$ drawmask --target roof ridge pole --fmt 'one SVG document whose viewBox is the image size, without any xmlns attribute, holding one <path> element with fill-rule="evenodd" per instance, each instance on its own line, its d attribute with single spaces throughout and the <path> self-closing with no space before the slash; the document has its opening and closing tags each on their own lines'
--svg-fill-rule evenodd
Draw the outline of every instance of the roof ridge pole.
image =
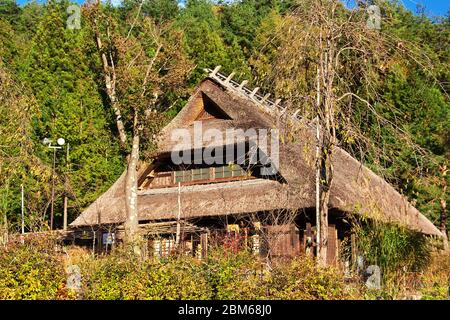
<svg viewBox="0 0 450 320">
<path fill-rule="evenodd" d="M 250 94 L 249 96 L 252 98 L 254 97 L 260 88 L 258 87 L 256 87 Z"/>
<path fill-rule="evenodd" d="M 210 77 L 215 77 L 217 73 L 218 73 L 221 68 L 221 66 L 219 65 L 217 66 L 216 66 L 214 70 L 210 73 Z"/>
<path fill-rule="evenodd" d="M 232 79 L 235 74 L 235 72 L 233 72 L 225 79 L 224 84 L 228 85 L 229 83 Z"/>
<path fill-rule="evenodd" d="M 276 101 L 275 99 L 274 106 L 278 106 L 282 100 L 281 99 L 277 99 Z"/>
<path fill-rule="evenodd" d="M 263 103 L 270 97 L 270 93 L 268 93 L 262 98 L 261 103 Z"/>
<path fill-rule="evenodd" d="M 248 80 L 243 80 L 239 86 L 239 88 L 241 91 L 248 82 Z"/>
</svg>

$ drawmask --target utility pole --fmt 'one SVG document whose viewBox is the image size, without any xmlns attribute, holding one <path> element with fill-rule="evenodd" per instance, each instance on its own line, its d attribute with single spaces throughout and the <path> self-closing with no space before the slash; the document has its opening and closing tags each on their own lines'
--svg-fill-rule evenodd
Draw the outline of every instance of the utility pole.
<svg viewBox="0 0 450 320">
<path fill-rule="evenodd" d="M 51 144 L 52 140 L 45 138 L 43 142 L 48 148 L 53 149 L 53 161 L 52 172 L 52 176 L 51 181 L 52 179 L 51 198 L 51 203 L 50 224 L 50 230 L 53 230 L 54 212 L 54 205 L 55 189 L 56 157 L 56 153 L 57 149 L 62 149 L 62 147 L 65 143 L 65 141 L 62 137 L 57 140 L 58 147 Z"/>
<path fill-rule="evenodd" d="M 64 197 L 64 201 L 63 220 L 63 230 L 66 231 L 67 229 L 68 211 L 68 198 L 67 193 L 65 193 Z M 67 146 L 66 159 L 66 164 L 67 170 L 68 172 L 70 168 L 69 165 L 69 151 L 70 145 L 68 142 Z"/>
<path fill-rule="evenodd" d="M 51 181 L 52 179 L 51 198 L 51 204 L 50 223 L 50 230 L 53 230 L 54 209 L 54 204 L 55 186 L 55 180 L 54 182 L 56 159 L 56 148 L 53 148 L 53 157 L 52 174 Z"/>
</svg>

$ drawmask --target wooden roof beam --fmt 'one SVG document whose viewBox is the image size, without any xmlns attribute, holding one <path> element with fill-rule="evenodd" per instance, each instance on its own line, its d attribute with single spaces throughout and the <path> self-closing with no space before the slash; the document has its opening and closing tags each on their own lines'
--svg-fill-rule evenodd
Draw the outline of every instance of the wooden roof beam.
<svg viewBox="0 0 450 320">
<path fill-rule="evenodd" d="M 220 64 L 219 66 L 216 66 L 214 70 L 210 73 L 210 77 L 215 77 L 217 73 L 218 73 L 221 68 Z"/>
<path fill-rule="evenodd" d="M 253 98 L 259 90 L 261 88 L 257 87 L 250 93 L 250 97 Z"/>
<path fill-rule="evenodd" d="M 239 89 L 241 89 L 241 91 L 248 82 L 248 80 L 243 80 L 239 86 Z"/>
<path fill-rule="evenodd" d="M 266 101 L 270 96 L 270 93 L 267 94 L 263 97 L 261 101 L 262 103 Z"/>
<path fill-rule="evenodd" d="M 281 100 L 282 99 L 278 99 L 274 102 L 274 106 L 278 106 L 280 104 Z"/>
<path fill-rule="evenodd" d="M 232 79 L 235 74 L 235 72 L 232 72 L 226 79 L 224 82 L 225 84 L 229 84 L 229 83 Z"/>
</svg>

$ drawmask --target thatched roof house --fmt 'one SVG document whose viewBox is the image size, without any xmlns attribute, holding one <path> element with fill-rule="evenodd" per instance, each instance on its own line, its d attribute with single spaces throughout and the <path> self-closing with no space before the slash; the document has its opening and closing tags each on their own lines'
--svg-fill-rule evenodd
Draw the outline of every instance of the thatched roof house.
<svg viewBox="0 0 450 320">
<path fill-rule="evenodd" d="M 153 162 L 141 168 L 138 174 L 138 212 L 141 229 L 149 238 L 164 234 L 179 238 L 179 224 L 183 220 L 183 247 L 193 254 L 200 251 L 202 256 L 208 244 L 208 234 L 213 227 L 225 228 L 227 232 L 245 229 L 245 239 L 251 237 L 252 248 L 261 253 L 260 228 L 254 227 L 265 223 L 268 233 L 282 234 L 281 244 L 273 245 L 272 252 L 296 254 L 300 251 L 309 252 L 306 248 L 314 233 L 315 181 L 315 168 L 314 161 L 316 142 L 314 125 L 286 112 L 279 104 L 257 94 L 257 89 L 251 90 L 219 73 L 217 67 L 196 89 L 186 105 L 179 113 L 161 132 Z M 442 236 L 439 230 L 388 183 L 338 146 L 333 155 L 334 177 L 330 198 L 328 261 L 335 264 L 338 260 L 340 246 L 349 235 L 344 217 L 352 213 L 383 222 L 396 223 L 415 231 L 434 236 Z M 119 234 L 125 220 L 125 171 L 112 187 L 87 208 L 70 226 L 75 233 L 84 230 L 99 230 L 94 239 L 101 239 L 101 232 L 116 230 Z M 271 129 L 277 129 L 279 133 L 279 145 L 269 145 L 257 157 L 257 162 L 250 162 L 252 151 L 255 147 L 260 150 L 262 133 Z M 151 250 L 158 254 L 170 252 L 174 240 L 152 240 Z M 277 217 L 287 213 L 293 214 L 294 220 L 276 225 L 273 219 L 275 212 Z M 193 162 L 180 164 L 173 159 L 174 154 L 182 155 Z M 232 137 L 227 135 L 230 129 L 239 129 L 246 134 Z M 271 174 L 263 173 L 267 165 L 277 169 Z M 250 217 L 251 223 L 242 223 L 242 217 Z M 240 159 L 239 150 L 245 150 L 245 159 Z M 204 156 L 199 162 L 194 161 L 197 154 Z M 220 136 L 224 139 L 214 139 L 211 134 Z M 226 153 L 233 150 L 231 159 Z M 210 161 L 220 159 L 223 163 Z M 103 233 L 103 245 L 106 239 Z"/>
<path fill-rule="evenodd" d="M 153 163 L 147 167 L 140 169 L 138 203 L 140 221 L 153 221 L 176 218 L 180 208 L 178 204 L 179 191 L 176 183 L 169 183 L 163 187 L 153 186 L 150 180 L 155 179 L 155 173 L 161 172 L 167 176 L 168 172 L 166 162 L 170 162 L 170 153 L 176 146 L 177 141 L 172 141 L 171 134 L 176 129 L 185 129 L 193 134 L 195 121 L 201 121 L 203 133 L 212 128 L 225 134 L 226 129 L 233 128 L 245 130 L 250 128 L 261 129 L 279 128 L 282 136 L 287 125 L 296 131 L 295 137 L 281 143 L 279 150 L 279 179 L 271 179 L 256 176 L 251 179 L 233 179 L 217 181 L 207 179 L 198 183 L 183 183 L 180 196 L 181 200 L 181 210 L 184 219 L 212 216 L 231 215 L 272 210 L 310 208 L 315 207 L 315 189 L 314 152 L 315 140 L 314 131 L 295 117 L 288 116 L 278 104 L 258 95 L 256 90 L 251 91 L 214 70 L 197 88 L 182 111 L 163 129 Z M 346 212 L 355 212 L 382 221 L 400 223 L 412 229 L 427 234 L 441 236 L 439 230 L 388 183 L 360 163 L 341 148 L 336 148 L 334 157 L 335 179 L 331 190 L 330 207 Z M 104 224 L 120 224 L 125 221 L 124 196 L 125 172 L 113 186 L 92 204 L 71 224 L 71 228 Z M 206 142 L 196 146 L 192 143 L 177 148 L 186 149 L 205 148 Z M 158 171 L 160 165 L 166 169 Z M 224 145 L 234 142 L 224 141 Z M 257 140 L 256 136 L 247 139 Z"/>
</svg>

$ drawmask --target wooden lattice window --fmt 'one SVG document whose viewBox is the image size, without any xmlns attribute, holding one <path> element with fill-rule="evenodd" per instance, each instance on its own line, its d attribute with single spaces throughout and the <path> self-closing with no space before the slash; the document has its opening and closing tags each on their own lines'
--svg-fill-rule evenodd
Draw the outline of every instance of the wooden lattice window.
<svg viewBox="0 0 450 320">
<path fill-rule="evenodd" d="M 200 168 L 198 169 L 193 169 L 187 170 L 177 171 L 176 170 L 174 175 L 175 183 L 182 182 L 180 183 L 187 182 L 205 180 L 209 180 L 210 178 L 210 172 L 209 168 Z"/>
<path fill-rule="evenodd" d="M 215 179 L 228 178 L 235 177 L 239 177 L 247 175 L 246 171 L 240 166 L 236 164 L 231 164 L 233 165 L 229 165 L 215 168 Z"/>
<path fill-rule="evenodd" d="M 252 177 L 251 173 L 246 171 L 240 166 L 236 164 L 229 164 L 229 165 L 217 167 L 210 167 L 196 168 L 172 171 L 156 172 L 153 171 L 147 175 L 147 179 L 141 183 L 140 188 L 160 188 L 176 186 L 179 183 L 186 185 L 216 182 L 221 182 L 244 179 L 251 179 Z"/>
</svg>

